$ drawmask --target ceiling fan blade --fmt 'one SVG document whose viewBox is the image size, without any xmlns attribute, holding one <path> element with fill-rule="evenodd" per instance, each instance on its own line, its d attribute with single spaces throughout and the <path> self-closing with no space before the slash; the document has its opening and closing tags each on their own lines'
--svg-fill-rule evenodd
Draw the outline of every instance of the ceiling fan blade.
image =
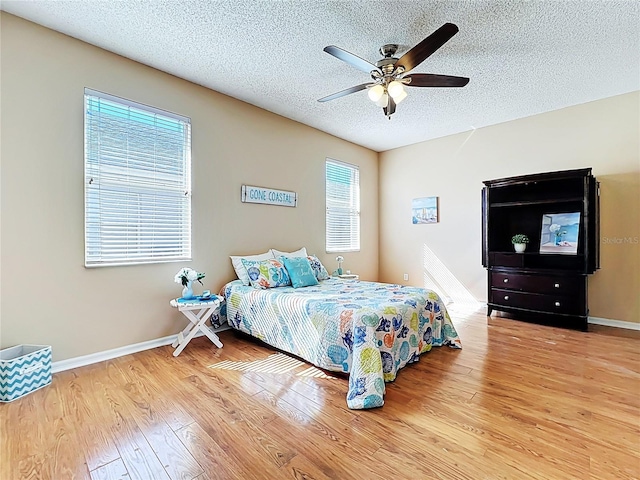
<svg viewBox="0 0 640 480">
<path fill-rule="evenodd" d="M 412 74 L 403 78 L 409 78 L 412 80 L 405 86 L 412 87 L 463 87 L 468 84 L 470 78 L 463 77 L 433 74 Z"/>
<path fill-rule="evenodd" d="M 360 70 L 369 73 L 374 70 L 379 71 L 378 67 L 371 63 L 347 51 L 335 46 L 331 45 L 324 48 L 324 51 Z"/>
<path fill-rule="evenodd" d="M 402 66 L 406 72 L 411 70 L 417 66 L 441 47 L 460 30 L 455 24 L 450 23 L 446 23 L 407 52 L 396 62 L 395 67 Z"/>
<path fill-rule="evenodd" d="M 338 92 L 322 98 L 317 101 L 321 102 L 325 102 L 339 98 L 347 95 L 353 93 L 366 89 L 369 85 L 373 85 L 375 83 L 364 83 L 366 84 L 361 84 Z"/>
</svg>

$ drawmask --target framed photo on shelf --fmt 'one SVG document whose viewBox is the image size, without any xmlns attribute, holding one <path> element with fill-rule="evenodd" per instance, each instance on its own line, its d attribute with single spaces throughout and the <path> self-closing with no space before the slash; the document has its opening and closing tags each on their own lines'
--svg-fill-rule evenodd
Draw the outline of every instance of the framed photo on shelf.
<svg viewBox="0 0 640 480">
<path fill-rule="evenodd" d="M 577 255 L 580 221 L 580 212 L 575 212 L 571 213 L 565 213 L 543 214 L 540 243 L 540 254 L 558 254 Z"/>
</svg>

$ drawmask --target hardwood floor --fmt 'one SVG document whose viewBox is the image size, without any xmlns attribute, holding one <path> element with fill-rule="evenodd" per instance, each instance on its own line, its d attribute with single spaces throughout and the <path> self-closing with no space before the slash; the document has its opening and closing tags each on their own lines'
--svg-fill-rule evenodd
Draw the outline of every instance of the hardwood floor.
<svg viewBox="0 0 640 480">
<path fill-rule="evenodd" d="M 53 384 L 14 402 L 0 405 L 0 479 L 175 479 L 383 479 L 640 479 L 640 352 L 637 334 L 599 327 L 587 333 L 535 325 L 504 318 L 488 318 L 481 312 L 472 315 L 452 315 L 464 349 L 436 348 L 421 357 L 421 361 L 402 370 L 394 383 L 388 384 L 384 407 L 367 411 L 353 411 L 346 408 L 347 379 L 328 377 L 300 362 L 274 363 L 283 357 L 270 348 L 227 331 L 220 334 L 225 348 L 217 350 L 205 337 L 192 341 L 177 359 L 167 346 L 54 375 Z"/>
</svg>

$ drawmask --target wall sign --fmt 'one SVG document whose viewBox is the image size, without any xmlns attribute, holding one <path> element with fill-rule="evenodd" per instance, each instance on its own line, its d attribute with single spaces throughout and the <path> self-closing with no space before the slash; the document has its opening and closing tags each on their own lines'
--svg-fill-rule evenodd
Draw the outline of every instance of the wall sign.
<svg viewBox="0 0 640 480">
<path fill-rule="evenodd" d="M 242 185 L 241 196 L 241 201 L 245 203 L 254 203 L 274 205 L 293 207 L 297 207 L 297 196 L 296 192 L 278 190 L 254 186 Z"/>
</svg>

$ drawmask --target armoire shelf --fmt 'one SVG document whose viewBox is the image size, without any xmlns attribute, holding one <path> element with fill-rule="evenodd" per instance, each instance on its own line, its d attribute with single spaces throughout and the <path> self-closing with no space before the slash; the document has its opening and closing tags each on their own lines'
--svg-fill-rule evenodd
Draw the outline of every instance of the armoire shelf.
<svg viewBox="0 0 640 480">
<path fill-rule="evenodd" d="M 513 313 L 522 319 L 586 330 L 588 314 L 587 277 L 599 268 L 599 186 L 589 168 L 512 177 L 485 181 L 482 194 L 483 264 L 488 270 L 488 315 L 497 310 Z M 559 218 L 568 213 L 579 214 L 579 223 L 571 227 L 577 230 L 573 250 L 568 253 L 549 253 L 549 223 L 544 227 L 544 219 Z M 527 235 L 530 241 L 524 253 L 514 253 L 511 241 L 512 236 L 519 233 Z"/>
<path fill-rule="evenodd" d="M 576 198 L 556 199 L 533 200 L 517 201 L 495 203 L 490 205 L 491 208 L 512 207 L 517 207 L 531 205 L 554 204 L 561 202 L 581 202 L 583 198 L 575 197 Z"/>
</svg>

